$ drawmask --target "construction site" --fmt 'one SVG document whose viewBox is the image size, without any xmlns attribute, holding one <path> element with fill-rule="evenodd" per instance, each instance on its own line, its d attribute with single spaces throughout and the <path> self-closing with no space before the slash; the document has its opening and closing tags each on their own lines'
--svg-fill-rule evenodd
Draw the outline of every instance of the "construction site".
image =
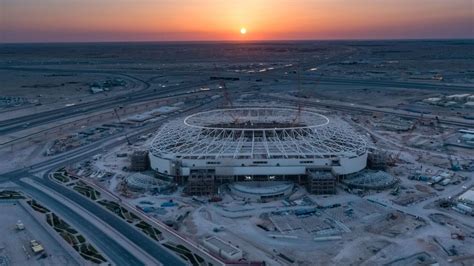
<svg viewBox="0 0 474 266">
<path fill-rule="evenodd" d="M 5 117 L 2 140 L 0 170 L 5 172 L 1 190 L 9 186 L 41 196 L 38 200 L 25 193 L 24 205 L 11 205 L 9 200 L 0 201 L 7 214 L 1 222 L 6 239 L 0 239 L 0 265 L 49 264 L 127 264 L 129 259 L 137 264 L 194 265 L 417 265 L 421 264 L 470 265 L 474 264 L 474 198 L 474 123 L 470 110 L 472 82 L 457 65 L 446 59 L 440 65 L 438 55 L 459 57 L 472 51 L 451 49 L 455 44 L 434 44 L 430 53 L 410 42 L 397 45 L 343 42 L 336 45 L 317 44 L 246 44 L 238 48 L 225 44 L 156 48 L 145 46 L 166 59 L 158 63 L 143 52 L 128 62 L 93 58 L 102 63 L 99 73 L 91 70 L 98 65 L 78 64 L 79 74 L 71 74 L 59 64 L 41 75 L 25 67 L 20 71 L 25 79 L 23 86 L 48 85 L 41 79 L 48 79 L 52 89 L 64 88 L 62 101 L 49 105 L 42 96 L 27 97 L 27 93 L 1 99 Z M 413 60 L 404 60 L 415 52 L 429 58 L 420 71 Z M 24 207 L 40 219 L 43 228 L 34 223 Z M 15 230 L 20 220 L 26 230 Z M 131 69 L 129 74 L 117 74 L 127 67 Z M 53 92 L 44 87 L 43 96 Z"/>
<path fill-rule="evenodd" d="M 346 165 L 340 173 L 337 168 L 344 159 L 332 160 L 315 165 L 318 155 L 312 154 L 295 156 L 296 163 L 291 162 L 291 156 L 284 155 L 280 157 L 268 154 L 285 151 L 277 147 L 271 148 L 272 134 L 262 121 L 276 121 L 278 109 L 266 110 L 254 108 L 247 95 L 236 98 L 234 105 L 239 104 L 239 112 L 226 115 L 219 113 L 216 117 L 235 122 L 214 122 L 211 112 L 202 117 L 187 116 L 182 124 L 191 128 L 172 129 L 176 124 L 166 125 L 155 135 L 145 136 L 131 147 L 117 147 L 86 165 L 86 170 L 80 167 L 82 177 L 111 192 L 152 218 L 164 223 L 226 260 L 255 262 L 262 261 L 277 264 L 346 263 L 353 262 L 355 253 L 359 264 L 383 263 L 395 266 L 402 262 L 430 261 L 447 262 L 453 260 L 463 263 L 472 261 L 474 257 L 469 247 L 474 244 L 474 224 L 466 220 L 473 212 L 469 192 L 456 196 L 459 191 L 467 190 L 473 185 L 472 172 L 473 162 L 467 154 L 473 151 L 461 152 L 443 141 L 460 129 L 440 127 L 434 119 L 421 118 L 417 120 L 405 119 L 389 121 L 390 117 L 374 113 L 367 115 L 354 113 L 342 120 L 360 135 L 366 154 L 361 167 L 357 166 L 354 172 L 346 171 L 352 167 Z M 454 229 L 433 219 L 434 209 L 461 216 L 460 229 Z M 323 108 L 304 110 L 309 118 L 293 118 L 300 112 L 297 107 L 289 117 L 306 126 L 313 112 L 320 114 L 323 122 L 312 121 L 317 125 L 326 123 L 327 111 Z M 164 165 L 167 155 L 160 147 L 171 149 L 172 145 L 184 145 L 186 154 L 173 147 L 176 158 L 191 160 L 173 161 L 173 166 Z M 282 132 L 296 128 L 279 121 L 281 129 L 272 124 L 268 128 L 276 136 L 293 135 Z M 200 137 L 224 138 L 218 141 L 199 140 L 190 135 L 196 128 L 204 130 Z M 415 136 L 437 138 L 435 142 L 414 144 L 409 140 Z M 248 158 L 233 150 L 246 145 L 259 157 L 252 158 L 250 152 L 243 152 Z M 105 178 L 83 173 L 116 172 L 112 178 Z M 195 152 L 190 141 L 216 145 L 211 147 L 197 146 Z M 449 208 L 439 206 L 440 199 L 451 201 Z M 243 140 L 249 133 L 255 143 L 247 145 Z M 312 137 L 311 142 L 329 145 L 327 141 Z M 404 258 L 394 256 L 393 251 L 403 249 Z M 259 145 L 257 136 L 265 136 L 265 142 Z M 440 135 L 423 136 L 428 130 Z M 202 156 L 204 150 L 218 152 Z M 439 230 L 435 237 L 428 234 L 433 230 Z M 280 105 L 284 102 L 276 100 L 270 105 Z M 436 249 L 448 251 L 443 253 L 432 252 Z M 159 132 L 166 132 L 169 136 L 161 137 Z M 147 157 L 145 147 L 152 147 Z M 304 136 L 310 136 L 303 131 L 297 131 Z M 249 129 L 241 130 L 245 125 L 250 125 Z M 71 171 L 77 171 L 77 166 L 72 166 Z M 239 159 L 231 163 L 231 157 Z"/>
</svg>

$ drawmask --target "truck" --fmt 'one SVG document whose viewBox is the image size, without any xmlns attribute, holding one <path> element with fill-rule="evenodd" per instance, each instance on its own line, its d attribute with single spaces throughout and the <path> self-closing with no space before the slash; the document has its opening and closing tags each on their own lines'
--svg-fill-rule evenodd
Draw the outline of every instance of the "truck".
<svg viewBox="0 0 474 266">
<path fill-rule="evenodd" d="M 38 254 L 44 251 L 44 247 L 37 241 L 35 240 L 31 240 L 30 243 L 31 248 L 34 253 L 37 254 Z"/>
</svg>

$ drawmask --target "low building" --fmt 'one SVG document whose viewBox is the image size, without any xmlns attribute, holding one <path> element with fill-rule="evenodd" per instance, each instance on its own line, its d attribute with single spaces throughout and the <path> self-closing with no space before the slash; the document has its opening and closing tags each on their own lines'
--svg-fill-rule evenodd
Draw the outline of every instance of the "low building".
<svg viewBox="0 0 474 266">
<path fill-rule="evenodd" d="M 470 102 L 466 102 L 464 105 L 464 107 L 469 108 L 474 108 L 474 101 L 468 101 Z"/>
<path fill-rule="evenodd" d="M 232 260 L 234 261 L 239 260 L 243 257 L 243 253 L 242 250 L 231 244 L 226 242 L 219 238 L 214 236 L 212 236 L 203 240 L 204 246 L 221 257 L 228 260 Z"/>
<path fill-rule="evenodd" d="M 461 137 L 462 140 L 467 141 L 474 141 L 474 134 L 468 133 L 464 134 Z"/>
<path fill-rule="evenodd" d="M 250 200 L 257 201 L 265 202 L 269 201 L 283 198 L 288 196 L 292 193 L 294 185 L 293 182 L 283 181 L 245 181 L 241 182 L 236 182 L 229 185 L 229 188 L 233 194 L 239 197 Z"/>
<path fill-rule="evenodd" d="M 134 191 L 139 191 L 144 192 L 142 191 L 162 192 L 168 190 L 172 188 L 172 185 L 168 182 L 163 181 L 151 176 L 140 173 L 134 173 L 126 178 L 126 183 L 128 188 Z"/>
<path fill-rule="evenodd" d="M 458 130 L 459 133 L 461 133 L 474 134 L 474 129 L 462 129 Z"/>
<path fill-rule="evenodd" d="M 91 86 L 90 89 L 93 94 L 99 93 L 104 91 L 101 87 L 95 86 Z"/>
<path fill-rule="evenodd" d="M 451 106 L 455 106 L 459 105 L 459 103 L 455 101 L 448 101 L 444 103 L 444 106 L 447 107 Z"/>
<path fill-rule="evenodd" d="M 422 101 L 429 104 L 437 104 L 442 101 L 442 98 L 438 97 L 433 97 L 425 99 Z"/>
<path fill-rule="evenodd" d="M 386 130 L 399 131 L 405 131 L 412 130 L 414 127 L 414 122 L 412 121 L 400 118 L 390 117 L 388 117 L 383 119 L 375 125 L 378 127 Z"/>
<path fill-rule="evenodd" d="M 467 100 L 467 98 L 471 95 L 469 94 L 456 94 L 447 96 L 446 95 L 446 99 L 452 101 L 456 101 L 458 102 Z"/>
<path fill-rule="evenodd" d="M 473 208 L 461 203 L 458 203 L 457 205 L 453 207 L 454 210 L 458 212 L 463 214 L 470 215 L 474 214 L 474 212 Z"/>
<path fill-rule="evenodd" d="M 474 189 L 469 189 L 471 190 L 468 190 L 459 196 L 458 199 L 459 201 L 472 205 L 474 205 Z"/>
</svg>

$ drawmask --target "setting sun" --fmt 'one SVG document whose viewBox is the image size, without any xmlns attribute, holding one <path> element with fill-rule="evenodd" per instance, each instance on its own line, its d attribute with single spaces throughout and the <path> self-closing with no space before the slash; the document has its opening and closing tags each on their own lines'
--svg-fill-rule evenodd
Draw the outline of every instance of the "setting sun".
<svg viewBox="0 0 474 266">
<path fill-rule="evenodd" d="M 247 29 L 243 27 L 240 29 L 240 33 L 243 35 L 247 33 Z"/>
</svg>

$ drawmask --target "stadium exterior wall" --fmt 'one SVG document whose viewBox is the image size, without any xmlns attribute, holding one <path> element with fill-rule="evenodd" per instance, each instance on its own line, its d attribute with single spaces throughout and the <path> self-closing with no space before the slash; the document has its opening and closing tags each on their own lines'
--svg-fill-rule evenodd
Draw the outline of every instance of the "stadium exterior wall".
<svg viewBox="0 0 474 266">
<path fill-rule="evenodd" d="M 261 160 L 239 159 L 205 160 L 192 160 L 186 159 L 175 161 L 171 159 L 161 158 L 149 153 L 151 168 L 160 173 L 174 176 L 179 175 L 184 176 L 188 176 L 191 169 L 215 169 L 217 176 L 265 175 L 305 175 L 307 169 L 326 169 L 330 168 L 335 175 L 344 175 L 357 172 L 365 168 L 367 163 L 367 153 L 362 154 L 348 158 L 349 157 L 337 157 L 338 161 L 334 158 L 306 159 L 271 159 Z"/>
<path fill-rule="evenodd" d="M 211 170 L 213 176 L 220 177 L 231 177 L 264 176 L 297 176 L 306 175 L 308 169 L 325 170 L 332 170 L 334 175 L 344 175 L 357 172 L 365 168 L 367 163 L 367 139 L 359 134 L 345 121 L 336 117 L 330 118 L 313 111 L 288 108 L 258 107 L 242 107 L 212 110 L 193 114 L 186 117 L 172 120 L 162 126 L 152 142 L 149 155 L 151 167 L 163 175 L 184 177 L 193 175 L 200 170 Z"/>
</svg>

